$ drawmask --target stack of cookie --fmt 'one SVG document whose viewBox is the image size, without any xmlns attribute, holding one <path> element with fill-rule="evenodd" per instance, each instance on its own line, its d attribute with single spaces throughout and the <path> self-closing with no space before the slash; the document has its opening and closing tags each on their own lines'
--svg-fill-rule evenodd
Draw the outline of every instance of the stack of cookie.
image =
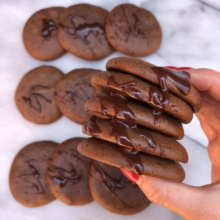
<svg viewBox="0 0 220 220">
<path fill-rule="evenodd" d="M 83 140 L 79 145 L 78 150 L 83 154 L 94 159 L 117 167 L 131 170 L 139 174 L 145 174 L 159 177 L 179 182 L 183 181 L 185 174 L 183 169 L 179 162 L 185 163 L 189 160 L 186 150 L 177 140 L 182 138 L 184 135 L 182 123 L 188 123 L 192 120 L 193 112 L 198 111 L 201 106 L 201 98 L 199 92 L 192 87 L 189 81 L 189 73 L 182 71 L 170 70 L 166 68 L 158 67 L 138 59 L 134 58 L 119 57 L 109 60 L 106 65 L 107 71 L 99 73 L 92 77 L 91 82 L 96 90 L 96 97 L 87 101 L 85 106 L 86 110 L 94 115 L 83 127 L 83 132 L 94 137 Z"/>
<path fill-rule="evenodd" d="M 27 207 L 38 207 L 49 203 L 57 199 L 68 205 L 77 206 L 87 204 L 95 200 L 103 207 L 112 212 L 120 214 L 133 214 L 141 211 L 147 207 L 150 203 L 138 186 L 125 178 L 119 169 L 102 163 L 94 161 L 84 156 L 77 151 L 77 146 L 84 138 L 71 138 L 60 144 L 50 141 L 40 141 L 29 144 L 20 150 L 14 159 L 11 169 L 9 179 L 11 193 L 18 202 Z"/>
<path fill-rule="evenodd" d="M 38 11 L 31 16 L 26 23 L 23 30 L 23 39 L 24 45 L 28 53 L 33 57 L 37 59 L 46 61 L 55 59 L 68 52 L 78 57 L 88 60 L 99 60 L 110 55 L 115 49 L 127 55 L 141 57 L 151 54 L 157 50 L 160 46 L 162 38 L 162 32 L 159 23 L 152 13 L 144 9 L 131 4 L 122 4 L 116 7 L 110 12 L 100 7 L 89 4 L 76 4 L 67 8 L 59 7 L 52 7 L 43 9 Z"/>
</svg>

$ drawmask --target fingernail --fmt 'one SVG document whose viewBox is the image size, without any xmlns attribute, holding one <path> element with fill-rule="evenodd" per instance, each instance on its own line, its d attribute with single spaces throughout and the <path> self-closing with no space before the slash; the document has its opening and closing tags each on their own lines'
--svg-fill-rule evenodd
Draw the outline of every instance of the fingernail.
<svg viewBox="0 0 220 220">
<path fill-rule="evenodd" d="M 178 68 L 174 66 L 165 66 L 165 67 L 170 69 L 177 70 Z"/>
<path fill-rule="evenodd" d="M 177 68 L 177 70 L 188 70 L 193 68 L 190 67 L 181 67 Z"/>
<path fill-rule="evenodd" d="M 135 183 L 139 180 L 139 175 L 131 171 L 125 170 L 126 169 L 121 169 L 122 173 L 130 180 Z"/>
<path fill-rule="evenodd" d="M 168 66 L 164 66 L 167 68 L 174 70 L 188 70 L 193 68 L 190 67 L 182 67 Z"/>
</svg>

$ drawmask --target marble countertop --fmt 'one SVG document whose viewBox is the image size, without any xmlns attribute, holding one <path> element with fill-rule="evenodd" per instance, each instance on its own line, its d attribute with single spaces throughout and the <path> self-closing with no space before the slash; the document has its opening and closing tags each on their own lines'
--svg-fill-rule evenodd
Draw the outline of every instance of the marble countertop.
<svg viewBox="0 0 220 220">
<path fill-rule="evenodd" d="M 78 0 L 27 0 L 12 0 L 8 1 L 0 0 L 1 9 L 0 18 L 0 74 L 1 78 L 0 85 L 0 171 L 0 220 L 31 220 L 40 219 L 44 220 L 69 219 L 82 220 L 86 219 L 95 220 L 103 219 L 108 220 L 112 219 L 119 220 L 125 219 L 132 220 L 136 219 L 141 220 L 149 219 L 154 220 L 177 220 L 182 218 L 168 210 L 159 206 L 152 204 L 145 210 L 138 214 L 125 217 L 108 212 L 94 202 L 88 205 L 71 207 L 63 204 L 59 201 L 55 201 L 47 205 L 37 208 L 28 208 L 24 207 L 15 201 L 12 196 L 9 189 L 8 178 L 10 167 L 13 159 L 17 152 L 24 146 L 29 143 L 40 140 L 52 140 L 57 142 L 61 142 L 71 137 L 80 136 L 84 136 L 81 132 L 81 126 L 74 123 L 64 117 L 52 124 L 48 125 L 37 125 L 29 122 L 22 118 L 15 105 L 14 100 L 14 96 L 15 90 L 22 76 L 31 69 L 43 65 L 52 65 L 59 68 L 65 73 L 73 69 L 85 67 L 104 69 L 106 61 L 110 58 L 123 55 L 117 51 L 103 60 L 93 62 L 80 59 L 68 54 L 56 60 L 48 62 L 44 62 L 33 59 L 25 50 L 22 41 L 21 35 L 24 24 L 29 17 L 37 10 L 55 5 L 67 7 L 73 4 L 82 2 Z M 163 40 L 160 49 L 152 55 L 142 58 L 145 60 L 161 66 L 171 65 L 179 67 L 182 66 L 187 66 L 195 68 L 202 67 L 210 68 L 220 71 L 220 64 L 219 60 L 220 54 L 220 1 L 216 0 L 184 0 L 180 1 L 172 0 L 138 0 L 134 1 L 116 0 L 94 0 L 92 3 L 98 5 L 110 10 L 115 6 L 121 3 L 126 2 L 134 3 L 153 12 L 159 21 L 163 31 Z M 207 153 L 207 140 L 200 127 L 198 120 L 194 118 L 193 122 L 186 126 L 184 126 L 186 135 L 181 142 L 186 148 L 189 154 L 189 162 L 183 166 L 186 172 L 186 178 L 184 182 L 193 185 L 198 186 L 210 183 L 210 164 Z M 83 2 L 91 3 L 91 1 L 85 0 Z"/>
</svg>

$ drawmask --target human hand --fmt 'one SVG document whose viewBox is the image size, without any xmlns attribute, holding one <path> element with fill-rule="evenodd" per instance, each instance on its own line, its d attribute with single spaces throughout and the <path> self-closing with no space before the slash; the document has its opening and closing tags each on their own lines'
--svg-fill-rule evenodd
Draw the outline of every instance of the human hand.
<svg viewBox="0 0 220 220">
<path fill-rule="evenodd" d="M 212 164 L 212 181 L 214 182 L 220 179 L 220 94 L 219 90 L 220 86 L 220 73 L 212 70 L 206 69 L 192 69 L 187 71 L 191 74 L 191 82 L 194 87 L 200 91 L 203 99 L 202 109 L 196 114 L 200 122 L 201 126 L 207 137 L 209 142 L 208 147 L 208 152 L 210 160 Z"/>
<path fill-rule="evenodd" d="M 220 92 L 218 91 L 220 87 L 220 73 L 207 69 L 191 69 L 186 71 L 191 74 L 191 82 L 194 87 L 200 91 L 203 99 L 202 109 L 196 114 L 200 122 L 201 126 L 209 141 L 208 150 L 209 157 L 212 164 L 212 181 L 214 183 L 200 187 L 189 186 L 183 183 L 177 183 L 150 176 L 139 176 L 136 174 L 122 169 L 122 172 L 131 180 L 137 184 L 151 201 L 157 204 L 165 207 L 175 212 L 184 218 L 190 220 L 203 220 L 210 219 L 214 220 L 220 219 L 220 180 L 220 155 Z"/>
</svg>

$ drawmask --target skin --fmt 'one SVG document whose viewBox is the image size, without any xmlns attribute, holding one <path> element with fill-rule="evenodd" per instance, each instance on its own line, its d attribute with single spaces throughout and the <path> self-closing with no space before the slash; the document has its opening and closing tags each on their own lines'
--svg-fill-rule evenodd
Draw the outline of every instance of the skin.
<svg viewBox="0 0 220 220">
<path fill-rule="evenodd" d="M 219 90 L 220 86 L 220 73 L 209 69 L 191 69 L 187 70 L 191 76 L 191 82 L 194 87 L 200 91 L 201 91 L 203 102 L 201 110 L 196 114 L 200 122 L 201 126 L 209 141 L 208 148 L 208 153 L 212 166 L 212 171 L 211 175 L 212 183 L 210 184 L 199 187 L 191 186 L 181 183 L 176 183 L 154 177 L 146 176 L 137 176 L 126 170 L 122 170 L 125 175 L 130 179 L 137 183 L 148 198 L 153 202 L 169 209 L 188 220 L 204 220 L 209 219 L 216 220 L 220 219 L 220 112 L 220 94 Z"/>
</svg>

